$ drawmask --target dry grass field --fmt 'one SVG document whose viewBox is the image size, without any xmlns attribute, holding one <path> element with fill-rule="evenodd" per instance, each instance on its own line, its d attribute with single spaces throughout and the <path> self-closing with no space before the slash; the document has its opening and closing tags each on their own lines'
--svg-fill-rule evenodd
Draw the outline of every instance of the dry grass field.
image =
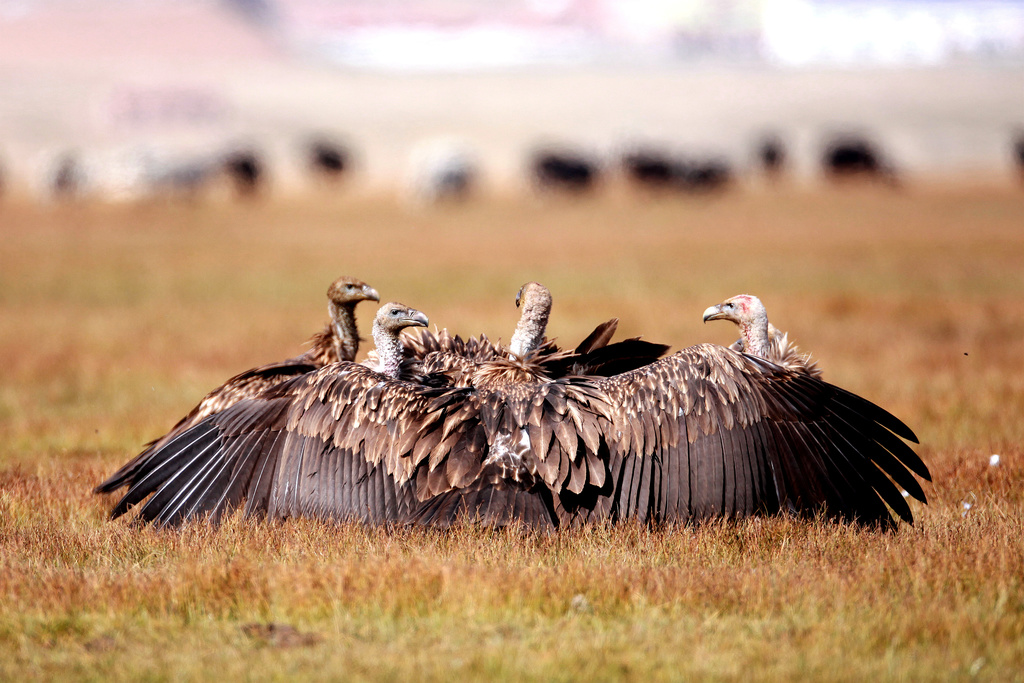
<svg viewBox="0 0 1024 683">
<path fill-rule="evenodd" d="M 582 202 L 497 199 L 414 212 L 384 200 L 320 196 L 306 201 L 34 207 L 7 200 L 0 207 L 0 680 L 59 679 L 609 680 L 1024 680 L 1024 192 L 1013 188 L 932 185 L 928 187 L 754 190 L 707 198 L 644 198 L 617 191 Z M 325 288 L 341 273 L 366 279 L 384 296 L 420 308 L 440 327 L 507 338 L 517 317 L 514 294 L 527 279 L 544 281 L 556 296 L 550 334 L 573 343 L 600 321 L 618 315 L 621 333 L 680 346 L 735 338 L 729 324 L 701 325 L 703 308 L 743 291 L 761 295 L 773 320 L 819 360 L 829 380 L 886 406 L 916 430 L 933 477 L 927 506 L 915 505 L 916 523 L 890 534 L 782 518 L 678 528 L 597 528 L 547 535 L 465 528 L 449 532 L 370 529 L 297 520 L 269 525 L 233 518 L 214 531 L 201 524 L 160 532 L 105 518 L 114 499 L 92 495 L 91 487 L 169 426 L 211 388 L 243 368 L 294 355 L 326 318 Z M 366 328 L 373 305 L 362 305 Z"/>
</svg>

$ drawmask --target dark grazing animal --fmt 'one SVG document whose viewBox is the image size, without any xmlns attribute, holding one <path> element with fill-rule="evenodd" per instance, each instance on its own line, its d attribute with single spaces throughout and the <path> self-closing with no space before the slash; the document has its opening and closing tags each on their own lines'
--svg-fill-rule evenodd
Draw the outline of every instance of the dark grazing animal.
<svg viewBox="0 0 1024 683">
<path fill-rule="evenodd" d="M 548 149 L 538 151 L 533 154 L 530 165 L 532 179 L 536 188 L 542 191 L 559 191 L 579 194 L 593 189 L 600 178 L 600 169 L 597 163 L 583 153 L 573 151 Z"/>
<path fill-rule="evenodd" d="M 1020 176 L 1021 180 L 1024 180 L 1024 131 L 1018 131 L 1012 144 L 1013 161 L 1017 171 Z"/>
<path fill-rule="evenodd" d="M 663 151 L 653 147 L 642 147 L 626 153 L 622 158 L 622 170 L 626 179 L 638 187 L 658 191 L 673 190 L 683 192 L 705 192 L 723 189 L 732 181 L 732 169 L 725 160 L 714 158 L 691 158 Z"/>
<path fill-rule="evenodd" d="M 265 181 L 265 171 L 264 164 L 257 151 L 242 149 L 227 153 L 223 159 L 222 166 L 224 172 L 232 182 L 239 196 L 252 196 L 260 190 Z"/>
<path fill-rule="evenodd" d="M 629 152 L 623 155 L 622 162 L 623 172 L 627 180 L 639 186 L 655 189 L 664 189 L 669 187 L 685 172 L 680 162 L 671 155 L 652 148 L 640 148 Z"/>
<path fill-rule="evenodd" d="M 827 178 L 838 180 L 857 177 L 880 180 L 895 185 L 898 181 L 896 170 L 885 157 L 877 145 L 863 137 L 847 135 L 834 138 L 826 146 L 822 158 L 822 167 Z"/>
<path fill-rule="evenodd" d="M 310 143 L 308 151 L 308 165 L 312 172 L 328 179 L 337 179 L 343 176 L 349 169 L 351 165 L 351 153 L 343 146 L 325 139 L 318 139 Z"/>
<path fill-rule="evenodd" d="M 763 137 L 757 147 L 756 156 L 761 169 L 769 179 L 775 179 L 783 173 L 787 164 L 787 154 L 785 145 L 780 137 L 772 133 Z"/>
</svg>

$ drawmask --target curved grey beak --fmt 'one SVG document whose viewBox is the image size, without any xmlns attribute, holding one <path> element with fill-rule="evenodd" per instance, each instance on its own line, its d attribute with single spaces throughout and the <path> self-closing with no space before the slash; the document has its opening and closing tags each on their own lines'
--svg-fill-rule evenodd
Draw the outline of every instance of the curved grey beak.
<svg viewBox="0 0 1024 683">
<path fill-rule="evenodd" d="M 703 313 L 703 322 L 705 323 L 711 320 L 715 320 L 719 318 L 722 313 L 721 308 L 721 304 L 707 308 Z"/>
<path fill-rule="evenodd" d="M 363 294 L 367 300 L 371 300 L 376 302 L 380 301 L 379 293 L 376 289 L 367 285 L 363 287 Z"/>
<path fill-rule="evenodd" d="M 410 326 L 419 326 L 426 327 L 430 324 L 427 316 L 421 312 L 417 311 L 410 311 L 410 315 L 404 319 Z"/>
</svg>

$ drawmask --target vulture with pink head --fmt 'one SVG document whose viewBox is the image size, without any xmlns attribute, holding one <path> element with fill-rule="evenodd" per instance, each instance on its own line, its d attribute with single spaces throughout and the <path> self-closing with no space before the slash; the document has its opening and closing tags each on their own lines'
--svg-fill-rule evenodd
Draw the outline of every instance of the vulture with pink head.
<svg viewBox="0 0 1024 683">
<path fill-rule="evenodd" d="M 731 298 L 704 311 L 703 318 L 704 322 L 715 320 L 728 320 L 734 322 L 740 330 L 740 338 L 728 347 L 733 350 L 759 357 L 790 369 L 806 372 L 819 379 L 822 375 L 821 370 L 808 354 L 802 354 L 797 346 L 789 342 L 788 334 L 780 331 L 768 321 L 766 309 L 760 299 L 754 296 L 743 294 Z"/>
</svg>

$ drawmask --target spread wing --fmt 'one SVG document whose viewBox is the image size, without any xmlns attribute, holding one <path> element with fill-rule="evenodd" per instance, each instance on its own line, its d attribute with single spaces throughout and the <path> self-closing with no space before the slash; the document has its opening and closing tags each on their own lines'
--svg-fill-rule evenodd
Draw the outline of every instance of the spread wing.
<svg viewBox="0 0 1024 683">
<path fill-rule="evenodd" d="M 164 525 L 175 525 L 187 519 L 209 515 L 214 521 L 244 503 L 246 515 L 268 515 L 272 517 L 309 516 L 377 522 L 400 521 L 414 502 L 412 454 L 425 458 L 441 441 L 436 437 L 445 416 L 447 403 L 436 400 L 445 391 L 388 378 L 363 366 L 343 361 L 288 381 L 209 416 L 153 450 L 135 469 L 129 490 L 110 513 L 116 518 L 144 501 L 138 517 Z"/>
<path fill-rule="evenodd" d="M 553 378 L 588 375 L 605 377 L 626 372 L 658 360 L 668 351 L 670 346 L 643 341 L 637 337 L 612 343 L 611 340 L 617 328 L 618 319 L 614 318 L 599 325 L 573 350 L 560 350 L 553 340 L 545 340 L 527 358 L 533 374 Z M 428 373 L 446 372 L 452 376 L 456 384 L 464 385 L 472 383 L 472 376 L 480 364 L 509 357 L 510 350 L 498 343 L 492 342 L 484 335 L 463 340 L 460 336 L 442 330 L 436 333 L 424 332 L 411 337 L 406 349 L 407 356 L 423 362 L 423 372 Z"/>
<path fill-rule="evenodd" d="M 914 474 L 930 481 L 929 470 L 903 439 L 917 443 L 916 436 L 904 423 L 873 403 L 803 372 L 794 372 L 760 359 L 711 344 L 687 348 L 662 361 L 599 383 L 617 409 L 616 437 L 609 440 L 609 467 L 616 486 L 609 502 L 612 516 L 684 521 L 790 511 L 807 516 L 823 512 L 826 516 L 889 527 L 894 523 L 889 508 L 908 523 L 914 518 L 900 489 L 922 502 L 926 497 Z"/>
<path fill-rule="evenodd" d="M 257 396 L 272 387 L 292 379 L 315 371 L 321 365 L 304 355 L 296 358 L 255 368 L 235 376 L 208 394 L 184 417 L 175 424 L 167 434 L 147 444 L 145 449 L 95 488 L 95 493 L 109 493 L 133 482 L 139 469 L 152 454 L 160 449 L 176 437 L 199 423 L 212 414 L 220 412 L 242 400 Z"/>
<path fill-rule="evenodd" d="M 441 494 L 420 507 L 413 517 L 424 523 L 449 523 L 460 514 L 500 522 L 509 518 L 508 501 L 522 509 L 548 504 L 548 520 L 533 512 L 510 516 L 531 524 L 536 518 L 547 525 L 577 524 L 598 520 L 694 521 L 718 517 L 739 517 L 788 511 L 807 516 L 823 513 L 829 517 L 885 527 L 895 524 L 889 509 L 910 523 L 913 517 L 900 489 L 922 502 L 926 498 L 915 476 L 931 479 L 926 466 L 902 439 L 917 442 L 914 433 L 898 419 L 867 400 L 811 376 L 718 346 L 702 345 L 683 350 L 672 356 L 618 376 L 596 380 L 588 387 L 589 405 L 601 410 L 590 416 L 601 434 L 581 437 L 573 466 L 587 468 L 587 477 L 545 476 L 540 483 L 525 478 L 479 479 Z M 494 458 L 484 449 L 484 461 Z"/>
</svg>

